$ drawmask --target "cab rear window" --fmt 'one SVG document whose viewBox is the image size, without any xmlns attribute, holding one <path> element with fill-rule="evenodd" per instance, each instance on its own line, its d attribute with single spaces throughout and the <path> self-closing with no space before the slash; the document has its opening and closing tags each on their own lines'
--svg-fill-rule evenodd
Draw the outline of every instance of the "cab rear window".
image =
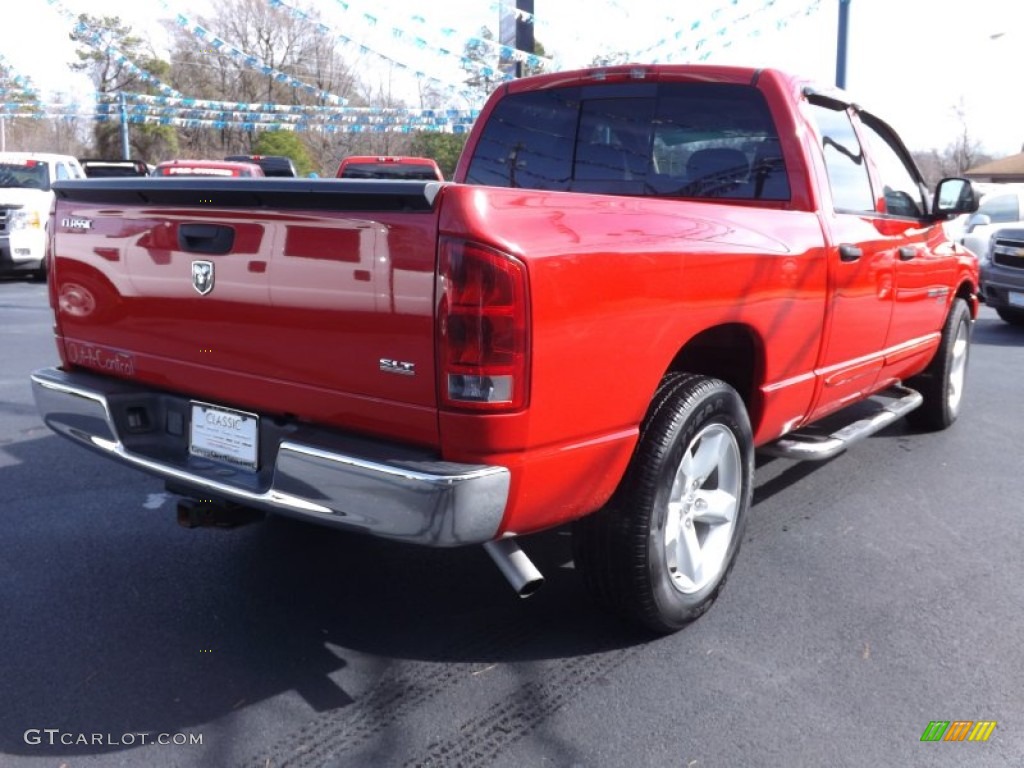
<svg viewBox="0 0 1024 768">
<path fill-rule="evenodd" d="M 386 179 L 409 180 L 438 180 L 437 174 L 431 166 L 420 164 L 382 163 L 353 163 L 345 166 L 340 174 L 340 178 L 357 179 Z"/>
<path fill-rule="evenodd" d="M 778 135 L 762 94 L 751 86 L 696 83 L 630 83 L 561 88 L 510 95 L 500 101 L 486 123 L 468 170 L 468 183 L 537 189 L 674 197 L 788 200 L 790 192 Z"/>
</svg>

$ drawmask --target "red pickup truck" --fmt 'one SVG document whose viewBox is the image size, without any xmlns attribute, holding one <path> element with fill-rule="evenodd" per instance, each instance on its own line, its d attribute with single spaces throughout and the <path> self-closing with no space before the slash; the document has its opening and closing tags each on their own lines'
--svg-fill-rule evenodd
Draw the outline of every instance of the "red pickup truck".
<svg viewBox="0 0 1024 768">
<path fill-rule="evenodd" d="M 978 281 L 976 258 L 944 235 L 942 221 L 977 208 L 970 181 L 946 178 L 931 195 L 899 138 L 884 121 L 838 92 L 771 69 L 634 65 L 545 75 L 504 84 L 491 96 L 471 134 L 452 182 L 153 179 L 59 183 L 51 228 L 49 285 L 61 366 L 32 374 L 37 404 L 49 427 L 82 445 L 162 478 L 176 494 L 208 502 L 208 520 L 230 520 L 240 507 L 432 547 L 483 545 L 520 595 L 535 590 L 542 578 L 518 544 L 521 535 L 572 523 L 576 567 L 600 603 L 657 632 L 672 632 L 705 611 L 720 591 L 739 549 L 751 502 L 755 450 L 796 459 L 824 459 L 904 415 L 925 430 L 948 427 L 961 410 Z"/>
<path fill-rule="evenodd" d="M 443 181 L 444 177 L 436 161 L 431 158 L 404 156 L 349 156 L 341 160 L 336 174 L 337 178 L 364 179 L 373 178 L 399 180 L 438 180 Z"/>
</svg>

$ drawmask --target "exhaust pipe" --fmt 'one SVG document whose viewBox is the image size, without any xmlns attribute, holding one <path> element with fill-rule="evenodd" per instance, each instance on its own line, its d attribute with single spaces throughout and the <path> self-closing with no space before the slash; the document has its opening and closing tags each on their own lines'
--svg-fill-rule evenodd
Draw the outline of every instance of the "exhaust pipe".
<svg viewBox="0 0 1024 768">
<path fill-rule="evenodd" d="M 494 561 L 503 575 L 521 598 L 525 598 L 535 593 L 543 584 L 544 578 L 528 557 L 521 549 L 513 537 L 489 541 L 483 544 L 484 548 Z"/>
</svg>

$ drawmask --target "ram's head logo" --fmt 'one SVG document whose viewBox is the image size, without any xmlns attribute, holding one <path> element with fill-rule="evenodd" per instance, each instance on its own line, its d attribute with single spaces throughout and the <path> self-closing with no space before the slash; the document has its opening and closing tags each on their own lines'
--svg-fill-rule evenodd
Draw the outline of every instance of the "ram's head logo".
<svg viewBox="0 0 1024 768">
<path fill-rule="evenodd" d="M 192 283 L 195 290 L 201 295 L 207 295 L 213 290 L 214 284 L 214 263 L 210 261 L 200 260 L 192 261 Z"/>
</svg>

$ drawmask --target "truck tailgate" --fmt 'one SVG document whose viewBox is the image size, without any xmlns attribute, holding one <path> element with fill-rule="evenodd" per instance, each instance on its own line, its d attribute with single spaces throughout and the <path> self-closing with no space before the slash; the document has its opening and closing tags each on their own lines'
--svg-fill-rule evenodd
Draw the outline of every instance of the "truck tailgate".
<svg viewBox="0 0 1024 768">
<path fill-rule="evenodd" d="M 202 178 L 70 182 L 58 185 L 53 234 L 52 287 L 64 363 L 140 381 L 205 400 L 431 445 L 437 445 L 434 327 L 438 184 L 317 180 L 213 180 Z"/>
</svg>

